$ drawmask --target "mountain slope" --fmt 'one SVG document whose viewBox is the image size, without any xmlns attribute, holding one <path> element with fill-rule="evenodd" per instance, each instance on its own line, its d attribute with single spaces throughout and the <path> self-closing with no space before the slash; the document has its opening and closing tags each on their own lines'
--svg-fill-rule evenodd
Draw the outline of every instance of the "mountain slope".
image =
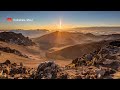
<svg viewBox="0 0 120 90">
<path fill-rule="evenodd" d="M 69 45 L 73 45 L 82 43 L 86 42 L 90 42 L 92 39 L 97 38 L 95 35 L 91 34 L 86 34 L 78 33 L 64 32 L 59 32 L 57 31 L 55 32 L 41 36 L 42 37 L 34 38 L 33 41 L 37 43 L 38 43 L 41 49 L 47 50 L 54 47 L 60 47 Z"/>
<path fill-rule="evenodd" d="M 53 58 L 66 59 L 75 59 L 75 58 L 83 56 L 84 54 L 88 54 L 93 52 L 108 44 L 109 44 L 110 41 L 101 41 L 99 42 L 94 42 L 83 44 L 79 44 L 68 47 L 57 51 L 51 52 L 49 52 L 45 55 L 49 58 Z"/>
<path fill-rule="evenodd" d="M 0 41 L 4 41 L 4 42 L 18 44 L 19 45 L 30 46 L 34 44 L 34 42 L 32 42 L 32 40 L 27 37 L 23 36 L 20 32 L 19 34 L 12 32 L 1 32 L 0 35 Z"/>
</svg>

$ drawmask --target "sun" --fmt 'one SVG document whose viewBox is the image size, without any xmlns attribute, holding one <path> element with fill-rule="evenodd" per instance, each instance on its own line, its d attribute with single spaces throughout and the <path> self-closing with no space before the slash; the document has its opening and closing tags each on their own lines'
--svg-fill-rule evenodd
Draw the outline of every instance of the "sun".
<svg viewBox="0 0 120 90">
<path fill-rule="evenodd" d="M 59 29 L 62 29 L 62 22 L 60 18 L 59 25 Z"/>
<path fill-rule="evenodd" d="M 62 21 L 60 17 L 59 22 L 59 23 L 58 27 L 59 25 L 58 29 L 60 30 L 57 31 L 61 31 L 62 29 Z"/>
</svg>

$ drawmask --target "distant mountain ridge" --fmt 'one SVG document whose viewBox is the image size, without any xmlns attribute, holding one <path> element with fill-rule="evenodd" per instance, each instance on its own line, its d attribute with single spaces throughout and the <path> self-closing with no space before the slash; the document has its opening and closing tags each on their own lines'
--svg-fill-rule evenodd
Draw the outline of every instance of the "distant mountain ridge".
<svg viewBox="0 0 120 90">
<path fill-rule="evenodd" d="M 120 27 L 75 27 L 77 28 L 73 28 L 68 31 L 73 32 L 78 32 L 87 33 L 91 33 L 97 35 L 103 35 L 114 34 L 119 33 L 120 35 Z"/>
<path fill-rule="evenodd" d="M 21 33 L 25 36 L 30 38 L 34 38 L 39 37 L 45 34 L 49 33 L 49 30 L 42 30 L 36 29 L 34 30 L 10 30 L 10 32 L 19 33 Z"/>
<path fill-rule="evenodd" d="M 120 39 L 120 34 L 116 34 L 102 35 L 95 35 L 91 33 L 88 33 L 84 34 L 86 33 L 74 32 L 61 32 L 57 31 L 55 32 L 51 32 L 53 33 L 46 34 L 40 37 L 36 38 L 33 39 L 34 42 L 38 44 L 40 44 L 38 45 L 42 48 L 40 49 L 44 49 L 46 50 L 50 49 L 54 47 L 60 47 L 69 45 L 73 45 L 85 43 L 96 42 L 96 41 L 109 40 Z"/>
<path fill-rule="evenodd" d="M 36 43 L 32 42 L 32 40 L 27 37 L 24 36 L 20 33 L 16 34 L 18 33 L 10 32 L 1 32 L 0 35 L 0 41 L 9 42 L 7 43 L 12 43 L 20 45 L 28 46 L 33 45 Z"/>
<path fill-rule="evenodd" d="M 40 37 L 36 38 L 33 39 L 33 41 L 39 44 L 42 49 L 49 49 L 53 47 L 60 47 L 68 45 L 73 45 L 87 41 L 91 41 L 93 38 L 97 38 L 95 35 L 91 34 L 76 33 L 66 32 L 61 32 L 57 31 L 55 32 L 51 32 L 53 33 L 46 34 Z"/>
<path fill-rule="evenodd" d="M 25 36 L 30 38 L 34 38 L 39 37 L 45 34 L 49 33 L 49 30 L 43 29 L 37 29 L 31 30 L 33 29 L 29 30 L 18 29 L 16 30 L 0 30 L 0 32 L 8 32 L 21 33 Z"/>
</svg>

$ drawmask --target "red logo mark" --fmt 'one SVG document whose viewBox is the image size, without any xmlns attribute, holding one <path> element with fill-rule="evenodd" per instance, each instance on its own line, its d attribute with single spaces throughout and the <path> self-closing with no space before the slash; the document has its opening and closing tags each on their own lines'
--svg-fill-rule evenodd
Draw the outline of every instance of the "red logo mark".
<svg viewBox="0 0 120 90">
<path fill-rule="evenodd" d="M 7 21 L 10 22 L 14 19 L 11 18 L 7 18 Z"/>
</svg>

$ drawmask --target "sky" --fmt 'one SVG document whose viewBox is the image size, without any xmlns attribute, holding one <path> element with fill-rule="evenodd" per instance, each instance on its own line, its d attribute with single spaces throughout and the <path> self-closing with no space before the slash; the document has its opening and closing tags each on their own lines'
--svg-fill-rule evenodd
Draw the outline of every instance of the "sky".
<svg viewBox="0 0 120 90">
<path fill-rule="evenodd" d="M 46 29 L 50 30 L 57 29 L 62 29 L 78 27 L 86 27 L 103 26 L 120 26 L 120 11 L 0 11 L 0 30 L 7 29 L 7 30 L 16 29 L 27 29 L 25 30 L 32 29 Z M 9 22 L 8 23 L 7 18 L 11 18 L 15 20 L 16 19 L 24 19 L 26 20 L 29 19 L 33 21 L 15 21 Z"/>
</svg>

